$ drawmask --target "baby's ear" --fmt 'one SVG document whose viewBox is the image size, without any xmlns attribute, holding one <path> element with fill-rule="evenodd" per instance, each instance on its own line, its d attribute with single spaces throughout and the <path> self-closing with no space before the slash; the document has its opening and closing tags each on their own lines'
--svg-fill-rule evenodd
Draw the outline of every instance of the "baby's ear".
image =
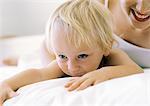
<svg viewBox="0 0 150 106">
<path fill-rule="evenodd" d="M 104 56 L 106 57 L 110 54 L 110 50 L 109 52 L 108 50 L 104 52 Z"/>
</svg>

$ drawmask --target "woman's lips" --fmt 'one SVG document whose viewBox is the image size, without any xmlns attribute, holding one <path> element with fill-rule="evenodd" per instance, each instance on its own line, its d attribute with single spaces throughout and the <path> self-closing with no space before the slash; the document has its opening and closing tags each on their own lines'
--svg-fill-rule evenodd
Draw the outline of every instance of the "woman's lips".
<svg viewBox="0 0 150 106">
<path fill-rule="evenodd" d="M 146 21 L 150 19 L 150 15 L 148 14 L 143 14 L 139 12 L 134 10 L 135 9 L 131 9 L 131 12 L 136 20 L 140 22 L 142 22 Z"/>
</svg>

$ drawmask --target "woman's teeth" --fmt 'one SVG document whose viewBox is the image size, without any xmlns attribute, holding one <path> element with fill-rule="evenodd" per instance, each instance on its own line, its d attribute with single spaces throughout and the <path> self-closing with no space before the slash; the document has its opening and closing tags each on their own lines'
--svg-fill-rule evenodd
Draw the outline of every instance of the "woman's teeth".
<svg viewBox="0 0 150 106">
<path fill-rule="evenodd" d="M 135 15 L 139 18 L 148 18 L 149 16 L 150 15 L 143 14 L 139 14 L 139 13 L 135 11 Z"/>
<path fill-rule="evenodd" d="M 150 20 L 150 15 L 148 14 L 142 14 L 132 9 L 131 10 L 133 15 L 137 21 L 143 22 L 148 20 L 149 18 Z"/>
</svg>

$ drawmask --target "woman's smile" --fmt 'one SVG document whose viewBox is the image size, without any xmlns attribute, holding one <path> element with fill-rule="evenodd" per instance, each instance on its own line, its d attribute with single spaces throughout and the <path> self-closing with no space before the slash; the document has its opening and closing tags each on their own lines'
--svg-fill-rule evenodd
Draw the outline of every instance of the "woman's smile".
<svg viewBox="0 0 150 106">
<path fill-rule="evenodd" d="M 142 22 L 144 22 L 150 20 L 150 13 L 146 13 L 146 14 L 141 13 L 136 10 L 132 8 L 131 9 L 131 13 L 137 21 Z"/>
</svg>

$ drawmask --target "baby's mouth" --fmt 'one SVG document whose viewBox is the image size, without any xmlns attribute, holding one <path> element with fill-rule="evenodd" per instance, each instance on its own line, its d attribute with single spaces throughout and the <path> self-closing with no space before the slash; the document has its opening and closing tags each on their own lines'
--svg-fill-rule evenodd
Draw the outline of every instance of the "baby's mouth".
<svg viewBox="0 0 150 106">
<path fill-rule="evenodd" d="M 137 21 L 142 22 L 148 21 L 150 18 L 150 14 L 143 14 L 139 12 L 134 9 L 131 8 L 131 15 L 132 13 L 134 17 Z"/>
<path fill-rule="evenodd" d="M 70 76 L 76 77 L 79 77 L 85 74 L 85 72 L 78 71 L 74 72 L 73 73 L 70 69 L 70 72 L 68 69 L 68 74 L 69 72 Z"/>
</svg>

